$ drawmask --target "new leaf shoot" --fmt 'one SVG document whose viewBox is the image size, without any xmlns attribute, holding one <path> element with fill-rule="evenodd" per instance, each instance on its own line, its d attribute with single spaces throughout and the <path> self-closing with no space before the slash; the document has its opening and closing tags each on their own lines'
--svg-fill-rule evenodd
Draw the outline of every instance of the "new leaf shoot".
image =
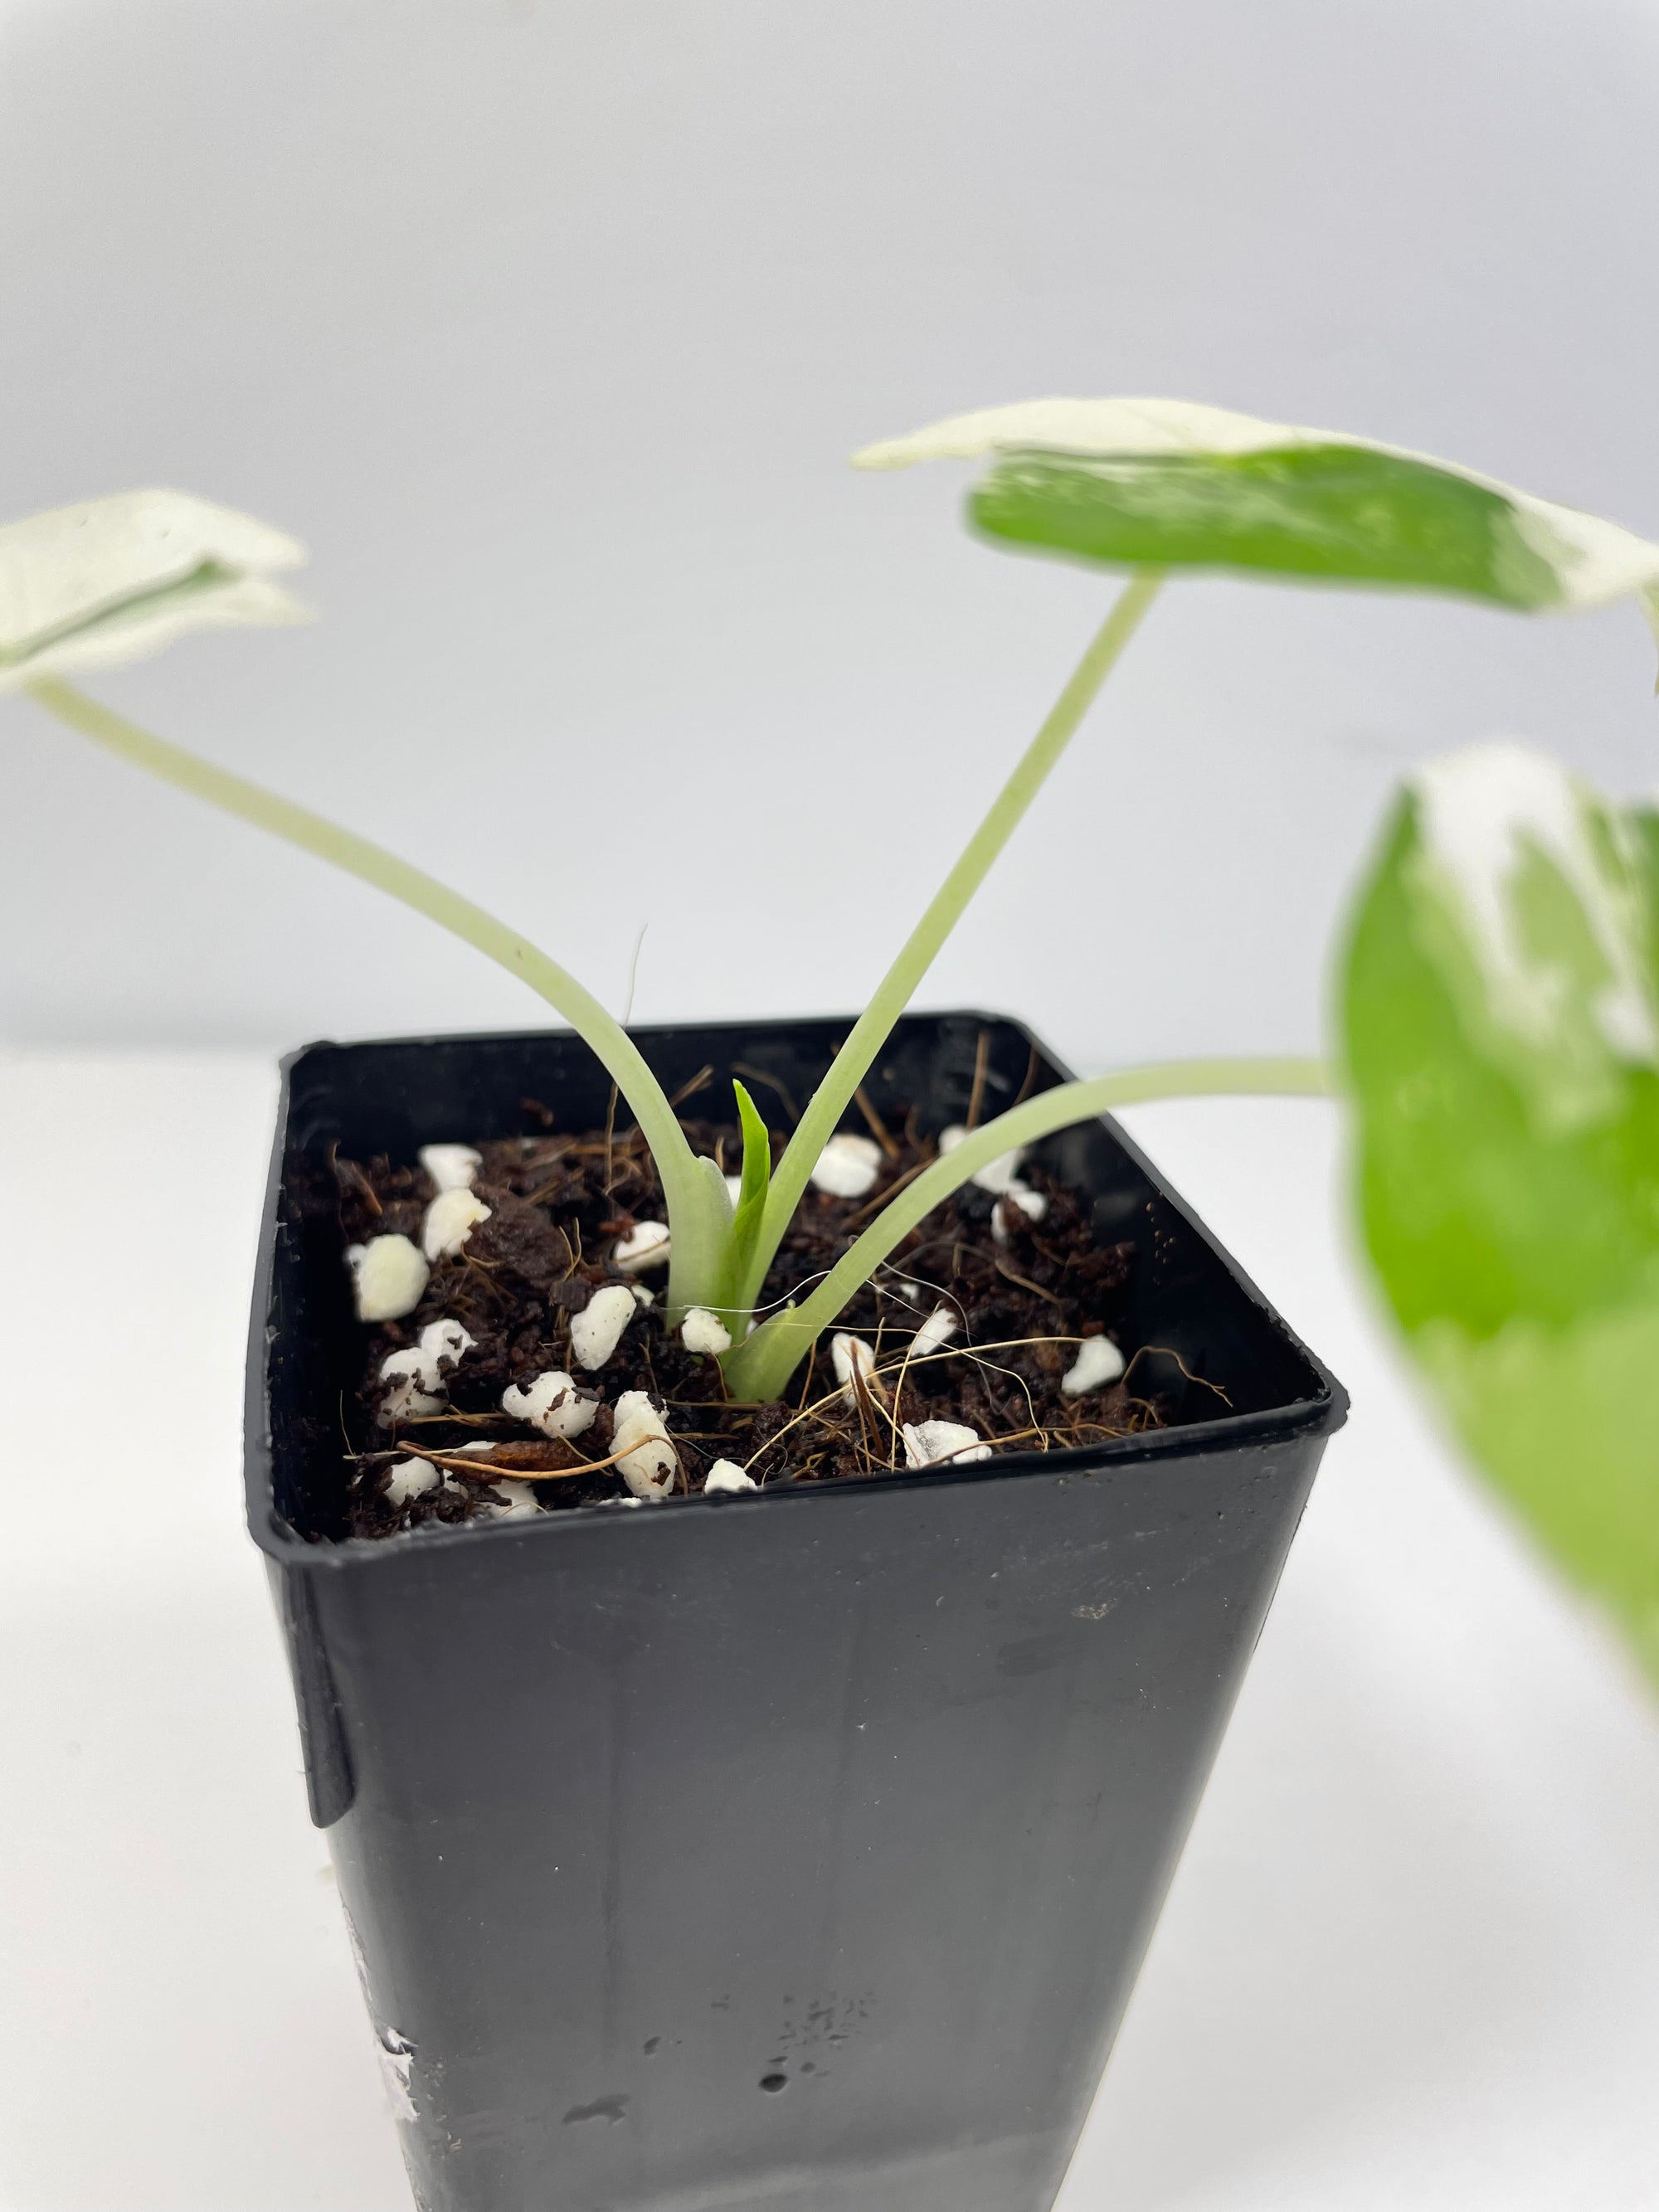
<svg viewBox="0 0 1659 2212">
<path fill-rule="evenodd" d="M 733 1078 L 732 1087 L 738 1112 L 743 1141 L 741 1175 L 728 1244 L 720 1310 L 722 1318 L 738 1340 L 744 1335 L 754 1298 L 744 1294 L 763 1220 L 771 1177 L 771 1142 L 769 1132 L 744 1083 Z"/>
<path fill-rule="evenodd" d="M 775 1315 L 725 1356 L 722 1363 L 733 1395 L 757 1401 L 778 1397 L 816 1338 L 907 1235 L 938 1206 L 994 1161 L 1085 1119 L 1121 1106 L 1159 1098 L 1222 1095 L 1324 1095 L 1330 1085 L 1324 1064 L 1309 1058 L 1174 1061 L 1060 1085 L 1027 1100 L 964 1136 L 951 1152 L 934 1161 L 892 1199 L 817 1286 L 793 1309 Z"/>
</svg>

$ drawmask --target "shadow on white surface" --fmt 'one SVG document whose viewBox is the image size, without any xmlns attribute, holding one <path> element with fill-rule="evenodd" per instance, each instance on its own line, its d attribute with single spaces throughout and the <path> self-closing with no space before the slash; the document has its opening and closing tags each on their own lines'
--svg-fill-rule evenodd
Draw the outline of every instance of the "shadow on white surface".
<svg viewBox="0 0 1659 2212">
<path fill-rule="evenodd" d="M 1328 1200 L 1333 1118 L 1319 1105 L 1258 1103 L 1142 1109 L 1135 1132 L 1352 1389 L 1355 1417 L 1332 1449 L 1065 2197 L 1061 2212 L 1627 2212 L 1659 2203 L 1652 2075 L 1659 2051 L 1658 1728 L 1617 1655 L 1545 1577 L 1500 1516 L 1455 1473 L 1411 1401 L 1338 1258 Z M 0 1196 L 15 1257 L 0 1281 L 9 1425 L 7 1536 L 0 1568 L 3 1873 L 0 1873 L 0 2212 L 407 2212 L 407 2196 L 319 1838 L 308 1827 L 287 1684 L 258 1559 L 240 1529 L 237 1471 L 244 1316 L 274 1086 L 268 1066 L 248 1057 L 121 1060 L 44 1055 L 0 1061 Z M 40 1327 L 40 1293 L 84 1316 L 84 1335 L 69 1347 Z M 143 1297 L 91 1288 L 100 1249 L 122 1255 Z M 97 1433 L 74 1409 L 94 1393 Z"/>
</svg>

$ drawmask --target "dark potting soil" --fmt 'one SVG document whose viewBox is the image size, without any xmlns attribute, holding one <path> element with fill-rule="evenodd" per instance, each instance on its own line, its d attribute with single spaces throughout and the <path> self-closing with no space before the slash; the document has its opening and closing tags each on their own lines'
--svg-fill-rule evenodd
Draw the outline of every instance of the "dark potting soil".
<svg viewBox="0 0 1659 2212">
<path fill-rule="evenodd" d="M 591 1468 L 611 1454 L 614 1405 L 624 1391 L 646 1390 L 661 1412 L 680 1463 L 673 1490 L 698 1492 L 716 1460 L 736 1462 L 759 1485 L 860 1478 L 907 1466 L 902 1427 L 936 1419 L 968 1424 L 999 1453 L 1071 1448 L 1168 1424 L 1176 1408 L 1155 1386 L 1161 1359 L 1121 1335 L 1135 1246 L 1094 1241 L 1086 1204 L 1029 1161 L 1020 1179 L 1048 1200 L 1041 1220 L 971 1182 L 934 1211 L 900 1245 L 834 1325 L 864 1339 L 876 1359 L 872 1386 L 847 1393 L 836 1383 L 828 1331 L 793 1377 L 783 1402 L 758 1407 L 728 1403 L 717 1358 L 688 1352 L 663 1324 L 667 1266 L 630 1275 L 611 1262 L 611 1249 L 639 1223 L 666 1218 L 655 1167 L 640 1134 L 597 1132 L 481 1142 L 473 1191 L 489 1210 L 456 1257 L 437 1261 L 416 1310 L 400 1321 L 367 1327 L 348 1471 L 350 1533 L 376 1538 L 424 1524 L 497 1516 L 512 1494 L 553 1511 L 629 1496 L 615 1467 Z M 937 1155 L 911 1116 L 888 1130 L 877 1183 L 855 1200 L 808 1188 L 766 1281 L 762 1310 L 770 1311 L 831 1266 L 896 1188 Z M 335 1158 L 343 1247 L 395 1232 L 418 1243 L 434 1185 L 418 1165 Z M 459 1322 L 474 1341 L 447 1374 L 440 1410 L 386 1423 L 382 1364 L 441 1318 Z M 557 1369 L 601 1401 L 591 1425 L 573 1442 L 550 1439 L 502 1412 L 502 1391 Z M 601 1287 L 615 1282 L 653 1290 L 659 1303 L 639 1309 L 608 1361 L 589 1372 L 573 1358 L 568 1322 Z M 1104 1334 L 1118 1344 L 1127 1366 L 1115 1383 L 1073 1397 L 1060 1388 L 1084 1339 Z M 737 1127 L 684 1121 L 693 1149 L 735 1170 L 742 1149 Z M 939 1356 L 906 1363 L 914 1333 L 943 1304 L 958 1322 Z M 398 1467 L 432 1486 L 395 1504 L 386 1492 Z M 532 1492 L 501 1493 L 490 1477 L 534 1484 Z"/>
</svg>

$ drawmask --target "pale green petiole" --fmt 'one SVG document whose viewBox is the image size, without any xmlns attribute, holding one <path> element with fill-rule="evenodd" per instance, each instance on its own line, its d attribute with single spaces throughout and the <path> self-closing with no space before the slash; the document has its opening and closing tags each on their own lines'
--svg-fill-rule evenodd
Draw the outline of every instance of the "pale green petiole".
<svg viewBox="0 0 1659 2212">
<path fill-rule="evenodd" d="M 1163 1063 L 1056 1087 L 1025 1102 L 971 1133 L 900 1192 L 801 1304 L 773 1317 L 721 1359 L 727 1386 L 734 1398 L 750 1403 L 777 1398 L 812 1343 L 884 1259 L 930 1212 L 993 1160 L 1091 1116 L 1117 1108 L 1156 1099 L 1222 1095 L 1325 1095 L 1333 1086 L 1326 1063 L 1307 1058 L 1200 1059 Z"/>
<path fill-rule="evenodd" d="M 660 1171 L 672 1242 L 666 1319 L 672 1327 L 690 1305 L 708 1305 L 737 1326 L 756 1305 L 764 1278 L 824 1145 L 932 962 L 1062 753 L 1159 587 L 1161 574 L 1146 569 L 1133 576 L 1115 602 L 1055 704 L 895 961 L 811 1099 L 769 1185 L 769 1147 L 755 1139 L 763 1125 L 744 1097 L 738 1100 L 745 1131 L 744 1173 L 737 1217 L 715 1164 L 693 1156 L 662 1089 L 621 1024 L 567 971 L 484 910 L 368 841 L 143 730 L 58 678 L 43 674 L 25 685 L 40 704 L 95 742 L 166 781 L 324 859 L 398 898 L 525 979 L 592 1047 L 633 1110 Z"/>
<path fill-rule="evenodd" d="M 1041 728 L 890 967 L 807 1106 L 771 1180 L 763 1221 L 742 1288 L 741 1304 L 751 1308 L 823 1148 L 935 957 L 1057 762 L 1160 587 L 1162 572 L 1148 568 L 1135 574 L 1122 591 Z"/>
<path fill-rule="evenodd" d="M 567 970 L 487 912 L 411 866 L 327 819 L 148 732 L 58 678 L 41 675 L 24 686 L 39 703 L 77 731 L 149 773 L 328 861 L 404 902 L 521 977 L 575 1028 L 593 1049 L 632 1109 L 656 1162 L 666 1197 L 672 1242 L 670 1312 L 714 1301 L 731 1223 L 731 1206 L 715 1165 L 693 1155 L 662 1088 L 624 1028 Z"/>
</svg>

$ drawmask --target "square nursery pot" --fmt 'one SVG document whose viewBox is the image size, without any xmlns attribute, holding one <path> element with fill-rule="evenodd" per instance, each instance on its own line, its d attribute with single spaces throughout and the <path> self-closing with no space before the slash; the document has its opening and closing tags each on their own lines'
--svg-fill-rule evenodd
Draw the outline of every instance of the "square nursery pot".
<svg viewBox="0 0 1659 2212">
<path fill-rule="evenodd" d="M 1042 2212 L 1059 2188 L 1344 1394 L 1113 1124 L 1095 1120 L 1048 1141 L 1043 1158 L 1093 1202 L 1100 1232 L 1140 1245 L 1126 1340 L 1174 1347 L 1191 1371 L 1225 1382 L 1235 1410 L 1192 1390 L 1175 1426 L 1080 1450 L 619 1511 L 608 1504 L 374 1541 L 343 1539 L 340 1405 L 362 1358 L 335 1223 L 317 1200 L 332 1146 L 358 1157 L 526 1129 L 525 1099 L 547 1102 L 566 1130 L 603 1123 L 609 1085 L 579 1040 L 557 1033 L 313 1047 L 289 1062 L 254 1315 L 248 1427 L 247 1517 L 268 1563 L 294 1670 L 313 1819 L 327 1829 L 416 2200 L 429 2212 Z M 911 1100 L 939 1127 L 963 1115 L 981 1031 L 990 1031 L 990 1100 L 1065 1074 L 1018 1024 L 968 1013 L 905 1019 L 871 1080 L 878 1105 Z M 639 1032 L 666 1087 L 744 1060 L 805 1093 L 848 1024 L 805 1021 Z"/>
</svg>

